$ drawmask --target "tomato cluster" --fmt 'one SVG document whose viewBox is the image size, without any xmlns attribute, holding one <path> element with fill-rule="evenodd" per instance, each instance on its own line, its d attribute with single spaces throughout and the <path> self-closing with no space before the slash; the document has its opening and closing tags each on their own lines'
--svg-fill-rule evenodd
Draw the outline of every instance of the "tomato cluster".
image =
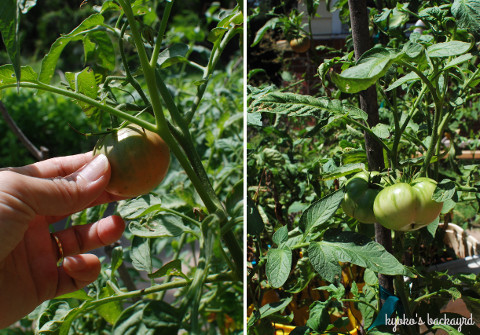
<svg viewBox="0 0 480 335">
<path fill-rule="evenodd" d="M 161 182 L 167 173 L 170 160 L 170 154 L 168 146 L 158 134 L 147 130 L 139 126 L 132 124 L 113 132 L 109 133 L 99 140 L 94 149 L 94 154 L 104 153 L 109 161 L 111 168 L 111 177 L 109 183 L 106 188 L 106 191 L 112 194 L 129 198 L 148 193 Z"/>
<path fill-rule="evenodd" d="M 357 174 L 348 181 L 345 187 L 345 196 L 342 203 L 342 207 L 345 213 L 363 223 L 372 223 L 377 222 L 389 229 L 400 231 L 410 231 L 419 229 L 426 226 L 434 221 L 439 215 L 444 204 L 433 200 L 433 194 L 436 188 L 436 182 L 429 178 L 418 178 L 409 183 L 401 182 L 385 187 L 381 190 L 377 189 L 374 184 L 370 182 L 370 178 L 377 173 L 362 172 Z"/>
</svg>

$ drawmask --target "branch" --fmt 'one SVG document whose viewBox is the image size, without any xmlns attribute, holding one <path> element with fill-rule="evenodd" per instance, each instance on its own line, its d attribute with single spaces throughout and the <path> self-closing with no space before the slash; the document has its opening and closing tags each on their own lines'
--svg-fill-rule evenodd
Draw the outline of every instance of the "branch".
<svg viewBox="0 0 480 335">
<path fill-rule="evenodd" d="M 34 156 L 37 161 L 46 160 L 49 156 L 49 149 L 43 146 L 41 146 L 39 150 L 26 136 L 23 132 L 17 125 L 6 109 L 3 103 L 0 100 L 0 112 L 4 118 L 7 124 L 12 131 L 21 142 L 30 152 Z"/>
</svg>

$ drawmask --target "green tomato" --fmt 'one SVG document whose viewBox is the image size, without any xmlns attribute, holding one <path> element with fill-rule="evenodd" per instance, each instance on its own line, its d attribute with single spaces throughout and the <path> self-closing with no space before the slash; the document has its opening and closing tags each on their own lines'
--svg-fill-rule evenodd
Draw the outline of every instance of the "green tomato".
<svg viewBox="0 0 480 335">
<path fill-rule="evenodd" d="M 373 210 L 378 223 L 389 229 L 402 231 L 411 229 L 410 225 L 414 222 L 419 204 L 415 190 L 408 183 L 398 183 L 387 187 L 380 191 L 374 201 Z"/>
<path fill-rule="evenodd" d="M 411 231 L 419 229 L 426 226 L 434 221 L 440 213 L 444 203 L 437 203 L 432 199 L 433 193 L 436 187 L 436 182 L 429 178 L 417 178 L 410 184 L 400 183 L 384 188 L 378 195 L 374 203 L 374 213 L 378 223 L 389 229 L 400 231 Z"/>
<path fill-rule="evenodd" d="M 433 194 L 436 188 L 437 183 L 433 180 L 429 178 L 418 178 L 412 182 L 412 187 L 416 192 L 419 202 L 419 206 L 417 210 L 417 214 L 415 219 L 415 223 L 418 227 L 417 229 L 427 225 L 434 221 L 439 215 L 443 207 L 443 203 L 438 203 L 432 199 Z"/>
<path fill-rule="evenodd" d="M 370 177 L 379 173 L 371 172 L 373 173 L 360 172 L 353 176 L 347 183 L 345 187 L 345 195 L 341 205 L 346 214 L 362 223 L 375 223 L 376 221 L 373 209 L 373 204 L 379 190 L 372 187 L 373 186 L 369 181 Z"/>
</svg>

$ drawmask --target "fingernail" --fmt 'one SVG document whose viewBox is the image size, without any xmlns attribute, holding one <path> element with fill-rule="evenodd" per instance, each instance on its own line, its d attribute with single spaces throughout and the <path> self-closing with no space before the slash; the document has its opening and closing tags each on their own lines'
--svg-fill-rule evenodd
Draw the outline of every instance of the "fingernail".
<svg viewBox="0 0 480 335">
<path fill-rule="evenodd" d="M 86 268 L 86 265 L 84 261 L 80 258 L 73 256 L 69 256 L 71 257 L 65 257 L 63 264 L 62 263 L 63 267 L 72 272 L 80 271 Z"/>
<path fill-rule="evenodd" d="M 108 161 L 107 157 L 103 154 L 99 154 L 89 163 L 77 174 L 88 182 L 92 182 L 97 180 L 104 175 L 108 168 Z"/>
</svg>

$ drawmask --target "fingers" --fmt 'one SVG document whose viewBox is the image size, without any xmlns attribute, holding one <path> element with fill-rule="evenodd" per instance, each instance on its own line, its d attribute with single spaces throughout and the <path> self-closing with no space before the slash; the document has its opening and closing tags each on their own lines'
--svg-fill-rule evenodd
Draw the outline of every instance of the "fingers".
<svg viewBox="0 0 480 335">
<path fill-rule="evenodd" d="M 76 255 L 87 252 L 91 250 L 111 244 L 118 240 L 122 235 L 125 228 L 125 224 L 122 218 L 118 216 L 111 216 L 91 224 L 78 226 L 74 226 L 62 231 L 56 232 L 55 235 L 59 240 L 62 246 L 64 256 L 69 256 Z"/>
<path fill-rule="evenodd" d="M 73 173 L 91 161 L 93 158 L 92 152 L 85 153 L 69 156 L 53 158 L 25 166 L 0 169 L 0 171 L 11 171 L 28 176 L 40 178 L 52 178 L 61 176 L 62 177 Z"/>
<path fill-rule="evenodd" d="M 83 253 L 112 243 L 119 240 L 125 228 L 125 222 L 118 216 L 110 216 L 90 225 L 75 226 L 65 230 L 55 233 L 61 244 L 65 258 L 62 266 L 58 268 L 58 272 L 59 276 L 56 296 L 75 291 L 84 287 L 97 279 L 101 269 L 101 265 L 98 257 L 92 254 L 83 254 Z"/>
<path fill-rule="evenodd" d="M 93 160 L 75 172 L 64 177 L 58 177 L 51 179 L 43 179 L 10 172 L 0 172 L 0 192 L 9 196 L 2 197 L 13 203 L 8 205 L 16 208 L 17 211 L 34 213 L 35 214 L 57 216 L 66 215 L 86 208 L 98 198 L 102 194 L 110 178 L 110 166 L 105 155 L 97 155 Z"/>
<path fill-rule="evenodd" d="M 101 265 L 98 257 L 92 254 L 83 254 L 65 258 L 63 265 L 58 271 L 59 275 L 56 296 L 72 292 L 78 290 L 95 281 L 100 273 Z"/>
</svg>

